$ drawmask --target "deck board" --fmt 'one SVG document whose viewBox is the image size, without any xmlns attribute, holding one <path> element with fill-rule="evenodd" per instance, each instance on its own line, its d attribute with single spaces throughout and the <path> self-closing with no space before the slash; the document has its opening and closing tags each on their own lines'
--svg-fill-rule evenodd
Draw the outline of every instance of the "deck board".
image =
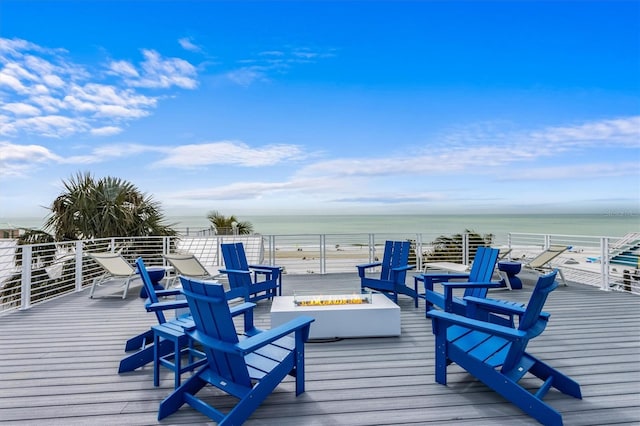
<svg viewBox="0 0 640 426">
<path fill-rule="evenodd" d="M 17 311 L 0 316 L 0 421 L 4 424 L 95 425 L 156 425 L 158 403 L 172 390 L 173 375 L 164 369 L 160 388 L 152 387 L 152 366 L 118 376 L 117 370 L 126 339 L 149 328 L 155 321 L 154 316 L 144 312 L 135 285 L 126 301 L 116 297 L 89 299 L 86 291 L 59 298 L 24 311 Z M 286 379 L 249 419 L 246 425 L 418 425 L 467 424 L 530 425 L 536 422 L 455 365 L 449 368 L 448 387 L 434 382 L 433 338 L 430 321 L 424 317 L 424 304 L 415 310 L 412 300 L 401 297 L 402 335 L 398 337 L 352 339 L 306 344 L 306 393 L 295 398 L 293 379 Z M 640 424 L 640 300 L 638 296 L 617 292 L 604 292 L 586 285 L 571 283 L 552 293 L 544 309 L 552 314 L 548 329 L 530 344 L 529 351 L 569 375 L 581 384 L 584 400 L 577 400 L 552 390 L 545 399 L 561 412 L 566 425 Z M 284 292 L 291 295 L 295 289 L 321 289 L 328 293 L 333 288 L 358 285 L 357 274 L 332 274 L 328 275 L 286 275 L 283 280 Z M 189 407 L 185 407 L 159 424 L 208 424 L 210 420 Z M 492 292 L 490 296 L 524 302 L 528 299 L 530 284 L 522 290 Z M 261 327 L 269 327 L 269 301 L 262 301 L 256 309 L 256 324 Z M 207 391 L 219 404 L 231 401 Z M 525 385 L 538 384 L 534 379 L 525 379 Z"/>
</svg>

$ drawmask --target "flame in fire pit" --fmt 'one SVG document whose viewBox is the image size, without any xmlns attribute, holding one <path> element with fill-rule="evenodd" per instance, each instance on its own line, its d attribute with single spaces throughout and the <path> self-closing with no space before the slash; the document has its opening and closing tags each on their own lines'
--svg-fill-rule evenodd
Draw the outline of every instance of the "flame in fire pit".
<svg viewBox="0 0 640 426">
<path fill-rule="evenodd" d="M 312 296 L 294 298 L 294 303 L 298 306 L 322 306 L 335 305 L 358 304 L 366 304 L 371 303 L 371 296 L 367 294 L 360 295 L 354 294 L 347 296 L 348 295 Z"/>
</svg>

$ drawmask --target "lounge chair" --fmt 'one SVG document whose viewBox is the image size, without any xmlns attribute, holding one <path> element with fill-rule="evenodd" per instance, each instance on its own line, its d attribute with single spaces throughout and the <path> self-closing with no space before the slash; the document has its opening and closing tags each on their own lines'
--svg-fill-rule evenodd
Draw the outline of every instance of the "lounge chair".
<svg viewBox="0 0 640 426">
<path fill-rule="evenodd" d="M 93 298 L 96 288 L 109 282 L 118 281 L 122 281 L 123 293 L 122 298 L 125 299 L 127 295 L 130 283 L 134 279 L 139 278 L 137 270 L 130 265 L 122 255 L 116 253 L 106 252 L 102 253 L 89 253 L 88 256 L 96 262 L 105 272 L 98 277 L 94 278 L 89 297 Z"/>
<path fill-rule="evenodd" d="M 572 379 L 525 351 L 529 341 L 544 332 L 550 314 L 541 311 L 548 296 L 558 285 L 555 280 L 557 272 L 553 272 L 540 276 L 526 308 L 508 307 L 503 303 L 480 298 L 467 298 L 469 309 L 474 312 L 482 311 L 501 314 L 517 315 L 520 319 L 517 329 L 469 318 L 451 313 L 433 310 L 428 313 L 432 320 L 432 328 L 435 335 L 435 374 L 436 382 L 447 385 L 447 366 L 454 362 L 544 425 L 562 425 L 562 415 L 542 400 L 552 386 L 567 395 L 581 399 L 580 385 Z M 530 392 L 531 384 L 528 379 L 532 375 L 540 379 L 544 382 L 536 392 Z M 526 376 L 525 383 L 519 383 Z"/>
<path fill-rule="evenodd" d="M 358 273 L 361 280 L 361 289 L 369 288 L 376 291 L 383 293 L 389 297 L 396 303 L 398 302 L 398 294 L 404 294 L 414 299 L 414 304 L 417 309 L 418 305 L 418 299 L 417 284 L 414 283 L 414 288 L 408 287 L 405 282 L 407 271 L 416 267 L 412 265 L 408 265 L 408 259 L 410 248 L 410 241 L 386 241 L 383 257 L 383 261 L 366 264 L 357 265 Z M 375 267 L 381 267 L 380 276 L 376 278 L 366 277 L 366 270 Z"/>
<path fill-rule="evenodd" d="M 552 245 L 532 259 L 523 264 L 523 268 L 528 269 L 543 274 L 547 273 L 553 270 L 557 270 L 560 277 L 564 285 L 567 286 L 567 283 L 562 272 L 559 268 L 555 268 L 550 265 L 551 261 L 559 256 L 570 248 L 570 246 Z"/>
<path fill-rule="evenodd" d="M 192 254 L 172 254 L 167 254 L 162 256 L 174 269 L 174 275 L 168 280 L 167 285 L 172 286 L 180 275 L 193 278 L 204 280 L 214 279 L 222 274 L 211 274 L 201 262 Z"/>
</svg>

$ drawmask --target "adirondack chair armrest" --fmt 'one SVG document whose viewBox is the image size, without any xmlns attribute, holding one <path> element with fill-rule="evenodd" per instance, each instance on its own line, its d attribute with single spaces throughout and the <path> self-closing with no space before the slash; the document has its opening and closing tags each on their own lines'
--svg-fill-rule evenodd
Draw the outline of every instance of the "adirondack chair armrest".
<svg viewBox="0 0 640 426">
<path fill-rule="evenodd" d="M 156 290 L 155 292 L 157 297 L 162 297 L 173 296 L 182 294 L 182 290 L 180 289 L 167 289 L 165 290 Z"/>
<path fill-rule="evenodd" d="M 421 274 L 424 280 L 426 277 L 427 279 L 436 280 L 440 279 L 445 281 L 451 279 L 468 279 L 470 275 L 469 273 L 449 272 L 451 273 L 443 273 L 439 274 L 437 273 L 433 273 Z"/>
<path fill-rule="evenodd" d="M 251 274 L 251 272 L 247 270 L 243 270 L 227 269 L 219 269 L 220 274 L 221 273 L 230 274 Z"/>
<path fill-rule="evenodd" d="M 443 322 L 445 327 L 452 325 L 457 325 L 468 328 L 473 330 L 485 332 L 513 341 L 525 338 L 528 333 L 513 328 L 478 320 L 447 312 L 436 310 L 427 311 L 427 316 L 432 318 L 433 322 L 434 333 L 436 333 L 438 329 L 438 322 Z"/>
<path fill-rule="evenodd" d="M 376 262 L 372 263 L 356 265 L 358 269 L 358 273 L 360 278 L 364 278 L 365 276 L 365 270 L 371 268 L 379 266 L 383 265 L 382 264 L 382 262 Z"/>
<path fill-rule="evenodd" d="M 473 296 L 467 296 L 463 298 L 468 302 L 468 306 L 472 305 L 481 309 L 488 310 L 492 312 L 497 312 L 521 315 L 525 313 L 526 307 L 509 304 L 505 303 L 505 301 L 493 299 L 480 298 Z"/>
<path fill-rule="evenodd" d="M 476 287 L 474 288 L 500 287 L 502 283 L 498 282 L 444 282 L 440 284 L 443 286 L 444 294 L 444 303 L 445 311 L 449 312 L 453 312 L 453 290 L 457 288 L 467 288 Z"/>
<path fill-rule="evenodd" d="M 362 264 L 356 265 L 357 268 L 363 268 L 363 269 L 375 267 L 383 265 L 382 264 L 382 262 L 372 262 L 374 263 Z"/>
<path fill-rule="evenodd" d="M 415 269 L 415 265 L 406 265 L 402 266 L 396 267 L 391 268 L 391 270 L 397 273 L 397 272 L 401 272 L 413 269 Z"/>
<path fill-rule="evenodd" d="M 243 352 L 238 348 L 238 344 L 233 344 L 216 339 L 206 335 L 207 334 L 202 333 L 196 329 L 186 330 L 186 332 L 190 337 L 199 342 L 204 346 L 209 348 L 227 353 L 234 354 L 242 354 Z"/>
<path fill-rule="evenodd" d="M 447 282 L 451 279 L 469 279 L 469 273 L 448 273 L 438 274 L 431 273 L 427 274 L 420 274 L 414 276 L 415 282 L 424 281 L 425 289 L 433 291 L 433 284 Z"/>
<path fill-rule="evenodd" d="M 231 307 L 230 308 L 231 316 L 234 317 L 247 312 L 247 311 L 251 311 L 255 308 L 256 304 L 251 302 L 247 302 Z"/>
<path fill-rule="evenodd" d="M 271 343 L 293 332 L 304 331 L 303 341 L 308 338 L 310 324 L 316 320 L 311 317 L 302 315 L 271 329 L 250 337 L 240 342 L 236 346 L 244 354 L 253 352 L 258 349 Z"/>
<path fill-rule="evenodd" d="M 278 266 L 264 265 L 253 265 L 249 264 L 248 267 L 255 270 L 255 272 L 262 273 L 279 273 L 282 267 Z"/>
<path fill-rule="evenodd" d="M 145 308 L 148 312 L 152 312 L 169 310 L 187 308 L 189 307 L 187 300 L 170 300 L 154 303 L 146 303 Z"/>
<path fill-rule="evenodd" d="M 503 285 L 499 282 L 442 282 L 441 285 L 445 288 L 452 288 L 450 289 L 459 288 L 469 288 L 473 287 L 478 288 L 497 288 Z"/>
<path fill-rule="evenodd" d="M 475 317 L 475 313 L 478 311 L 508 315 L 517 315 L 520 317 L 525 313 L 526 307 L 522 305 L 519 306 L 507 301 L 501 300 L 480 298 L 472 296 L 467 296 L 463 298 L 469 304 L 467 306 L 469 317 Z M 540 317 L 548 319 L 550 316 L 549 312 L 540 312 Z"/>
<path fill-rule="evenodd" d="M 272 280 L 270 279 L 276 280 L 279 278 L 281 271 L 281 267 L 277 266 L 261 265 L 247 265 L 252 270 L 254 274 L 260 274 L 265 275 L 266 280 Z"/>
</svg>

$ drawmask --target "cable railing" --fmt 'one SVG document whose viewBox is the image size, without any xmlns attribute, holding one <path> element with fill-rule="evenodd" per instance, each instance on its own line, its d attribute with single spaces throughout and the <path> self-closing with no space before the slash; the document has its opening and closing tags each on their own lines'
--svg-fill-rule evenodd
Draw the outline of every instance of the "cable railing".
<svg viewBox="0 0 640 426">
<path fill-rule="evenodd" d="M 322 274 L 356 272 L 355 265 L 375 262 L 382 257 L 385 240 L 409 240 L 412 244 L 410 263 L 416 265 L 414 272 L 424 271 L 428 264 L 443 263 L 470 265 L 477 246 L 486 245 L 500 248 L 506 259 L 525 262 L 552 245 L 562 245 L 568 247 L 551 265 L 561 267 L 567 280 L 599 287 L 603 290 L 618 290 L 640 294 L 639 266 L 636 262 L 640 253 L 640 240 L 628 238 L 546 234 L 512 233 L 501 236 L 491 236 L 491 242 L 472 234 L 464 234 L 451 237 L 444 237 L 435 233 L 415 233 L 260 235 L 204 235 L 192 233 L 175 237 L 120 237 L 31 245 L 17 245 L 16 240 L 0 240 L 0 312 L 16 309 L 26 309 L 35 304 L 90 287 L 93 281 L 104 272 L 87 254 L 97 252 L 111 252 L 120 254 L 133 265 L 136 257 L 142 257 L 147 265 L 168 267 L 161 255 L 171 253 L 194 254 L 209 271 L 224 268 L 220 247 L 222 243 L 243 242 L 249 264 L 281 265 L 285 274 Z"/>
</svg>

